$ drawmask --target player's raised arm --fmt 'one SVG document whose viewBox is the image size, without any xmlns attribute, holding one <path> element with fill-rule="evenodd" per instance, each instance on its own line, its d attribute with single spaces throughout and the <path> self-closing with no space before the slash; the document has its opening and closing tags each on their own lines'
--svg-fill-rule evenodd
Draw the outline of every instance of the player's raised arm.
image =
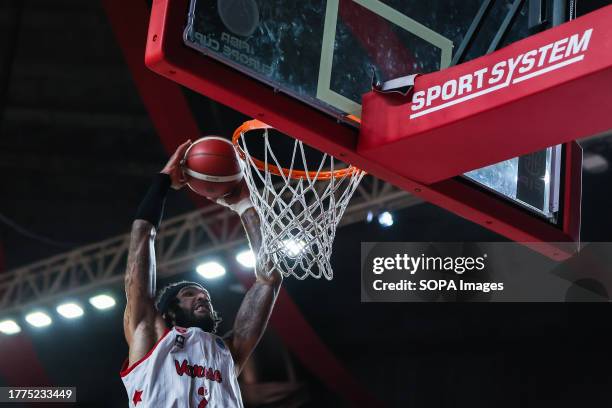
<svg viewBox="0 0 612 408">
<path fill-rule="evenodd" d="M 142 358 L 153 346 L 165 330 L 165 323 L 155 308 L 154 302 L 155 298 L 156 274 L 154 243 L 155 235 L 161 221 L 166 194 L 170 187 L 177 189 L 181 188 L 185 183 L 180 168 L 180 161 L 190 144 L 189 140 L 178 148 L 161 172 L 155 176 L 152 184 L 139 207 L 132 226 L 125 279 L 125 287 L 127 302 L 124 317 L 124 334 L 129 347 L 129 361 L 130 365 Z"/>
<path fill-rule="evenodd" d="M 262 336 L 265 330 L 283 279 L 282 274 L 276 269 L 270 271 L 266 264 L 263 268 L 257 262 L 256 272 L 256 281 L 247 292 L 242 302 L 235 320 L 232 336 L 229 340 L 229 345 L 236 367 L 236 373 L 238 376 Z M 235 193 L 231 196 L 217 201 L 220 204 L 228 206 L 239 214 L 249 240 L 252 251 L 257 254 L 261 245 L 260 219 L 256 211 L 252 206 L 248 194 L 248 188 L 244 180 Z"/>
</svg>

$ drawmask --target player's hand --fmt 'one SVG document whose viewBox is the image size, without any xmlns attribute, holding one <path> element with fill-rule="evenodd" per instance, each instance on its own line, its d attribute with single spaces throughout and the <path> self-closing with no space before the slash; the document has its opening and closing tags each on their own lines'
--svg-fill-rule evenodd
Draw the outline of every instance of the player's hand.
<svg viewBox="0 0 612 408">
<path fill-rule="evenodd" d="M 239 184 L 237 185 L 235 189 L 225 196 L 222 197 L 215 200 L 216 203 L 225 207 L 227 207 L 236 212 L 240 212 L 245 209 L 252 206 L 249 189 L 244 178 L 243 178 Z"/>
<path fill-rule="evenodd" d="M 179 146 L 169 160 L 161 172 L 169 175 L 171 179 L 171 188 L 178 190 L 186 184 L 186 180 L 181 166 L 181 162 L 187 150 L 191 145 L 191 140 L 189 140 Z"/>
<path fill-rule="evenodd" d="M 267 284 L 275 286 L 280 286 L 283 280 L 283 276 L 279 268 L 274 265 L 274 263 L 269 255 L 262 254 L 263 259 L 258 259 L 255 270 L 255 274 L 257 281 Z"/>
</svg>

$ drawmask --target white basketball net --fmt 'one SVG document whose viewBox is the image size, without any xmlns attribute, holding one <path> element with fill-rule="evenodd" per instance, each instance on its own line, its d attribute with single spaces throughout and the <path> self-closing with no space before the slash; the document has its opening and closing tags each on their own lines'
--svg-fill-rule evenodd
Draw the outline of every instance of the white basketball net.
<svg viewBox="0 0 612 408">
<path fill-rule="evenodd" d="M 250 192 L 251 199 L 260 217 L 261 223 L 262 244 L 257 258 L 260 265 L 272 265 L 286 276 L 293 276 L 301 281 L 307 277 L 333 279 L 333 274 L 330 258 L 337 226 L 353 194 L 365 172 L 352 166 L 336 168 L 338 164 L 332 156 L 321 154 L 320 164 L 315 168 L 309 170 L 303 143 L 295 139 L 290 164 L 284 171 L 273 151 L 268 139 L 268 129 L 244 136 L 246 131 L 241 132 L 238 145 L 244 153 L 243 169 Z M 261 137 L 262 131 L 265 147 L 264 157 L 258 157 L 265 165 L 263 171 L 258 168 L 247 146 L 247 139 Z M 329 179 L 324 180 L 319 177 L 342 168 L 346 171 L 333 173 Z M 296 178 L 302 169 L 305 173 L 302 177 Z M 274 169 L 281 175 L 273 174 Z"/>
</svg>

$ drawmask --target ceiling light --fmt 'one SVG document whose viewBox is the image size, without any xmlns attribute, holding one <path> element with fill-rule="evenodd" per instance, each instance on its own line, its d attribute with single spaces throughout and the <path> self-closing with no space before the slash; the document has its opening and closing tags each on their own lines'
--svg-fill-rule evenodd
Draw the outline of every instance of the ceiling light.
<svg viewBox="0 0 612 408">
<path fill-rule="evenodd" d="M 256 264 L 256 258 L 254 253 L 250 250 L 244 250 L 236 255 L 236 260 L 243 266 L 247 268 L 251 268 L 255 266 Z"/>
<path fill-rule="evenodd" d="M 44 312 L 37 311 L 29 314 L 24 319 L 31 325 L 35 327 L 44 327 L 49 325 L 52 323 L 52 319 Z"/>
<path fill-rule="evenodd" d="M 391 213 L 387 211 L 383 211 L 385 212 L 380 213 L 378 217 L 378 221 L 381 226 L 385 227 L 389 227 L 393 225 L 394 223 L 393 217 Z"/>
<path fill-rule="evenodd" d="M 56 308 L 57 312 L 64 317 L 70 319 L 79 317 L 84 314 L 83 310 L 80 306 L 75 303 L 66 303 L 60 305 Z"/>
<path fill-rule="evenodd" d="M 90 298 L 89 301 L 94 307 L 101 310 L 108 309 L 112 307 L 116 304 L 115 299 L 110 296 L 105 294 L 101 294 Z"/>
<path fill-rule="evenodd" d="M 8 335 L 16 334 L 20 332 L 21 330 L 20 326 L 14 321 L 12 320 L 5 320 L 0 322 L 0 332 L 1 332 Z"/>
<path fill-rule="evenodd" d="M 220 264 L 216 262 L 208 262 L 198 265 L 196 268 L 197 273 L 203 277 L 207 279 L 213 279 L 218 278 L 225 275 L 226 271 L 224 267 Z"/>
<path fill-rule="evenodd" d="M 368 211 L 366 217 L 366 221 L 367 223 L 371 223 L 373 221 L 374 215 L 373 211 L 369 210 L 371 211 Z"/>
<path fill-rule="evenodd" d="M 303 251 L 305 247 L 304 241 L 300 240 L 298 241 L 294 239 L 290 239 L 283 241 L 284 251 L 289 257 L 295 258 L 299 256 Z"/>
</svg>

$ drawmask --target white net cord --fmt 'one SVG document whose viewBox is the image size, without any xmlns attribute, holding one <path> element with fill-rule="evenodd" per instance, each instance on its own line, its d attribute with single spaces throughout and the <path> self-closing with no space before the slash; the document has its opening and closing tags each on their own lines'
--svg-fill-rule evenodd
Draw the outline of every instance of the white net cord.
<svg viewBox="0 0 612 408">
<path fill-rule="evenodd" d="M 336 169 L 337 163 L 332 156 L 323 153 L 319 164 L 315 169 L 309 170 L 303 143 L 295 139 L 289 167 L 283 169 L 273 151 L 268 138 L 268 129 L 263 130 L 264 145 L 263 170 L 258 167 L 249 152 L 246 139 L 259 136 L 240 134 L 239 146 L 244 153 L 243 170 L 253 204 L 258 212 L 261 222 L 262 245 L 257 255 L 258 267 L 276 268 L 285 276 L 293 276 L 301 281 L 307 277 L 333 279 L 333 274 L 330 259 L 337 226 L 354 192 L 365 173 L 353 167 Z M 294 168 L 295 165 L 302 166 L 299 170 Z"/>
</svg>

